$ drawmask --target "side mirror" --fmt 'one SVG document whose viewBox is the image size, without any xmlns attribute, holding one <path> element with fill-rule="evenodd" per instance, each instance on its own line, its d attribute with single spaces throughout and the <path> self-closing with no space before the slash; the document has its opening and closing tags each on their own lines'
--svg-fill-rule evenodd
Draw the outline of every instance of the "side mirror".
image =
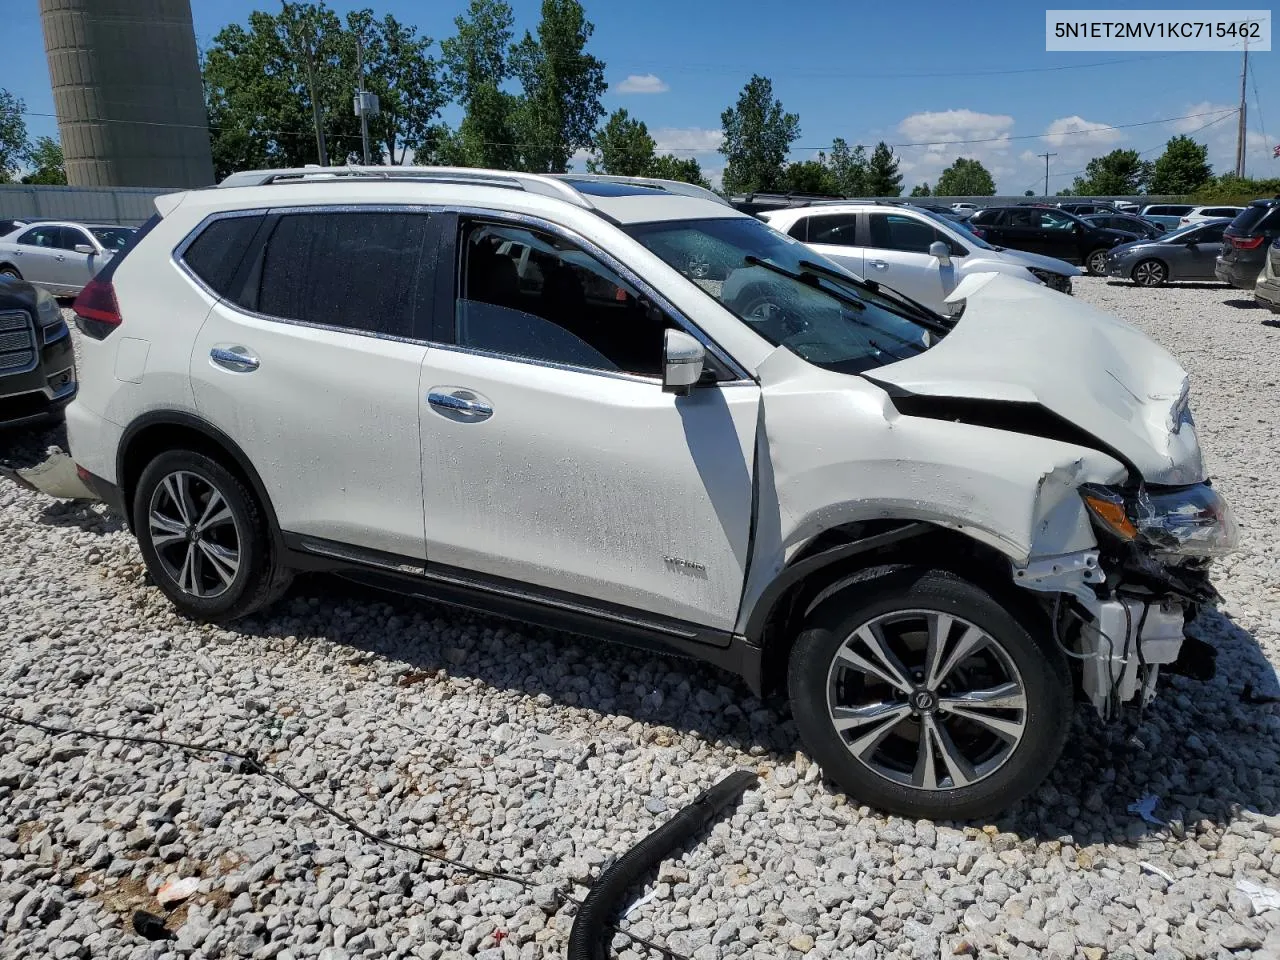
<svg viewBox="0 0 1280 960">
<path fill-rule="evenodd" d="M 695 338 L 682 330 L 668 329 L 665 332 L 663 364 L 663 391 L 685 396 L 689 394 L 702 375 L 705 358 L 705 351 L 702 344 Z"/>
<path fill-rule="evenodd" d="M 79 243 L 74 246 L 74 252 L 82 254 L 87 254 L 91 255 L 96 253 L 96 249 L 89 244 Z"/>
<path fill-rule="evenodd" d="M 946 243 L 939 240 L 935 240 L 930 245 L 928 249 L 929 255 L 937 259 L 940 265 L 947 266 L 951 263 L 950 249 Z"/>
</svg>

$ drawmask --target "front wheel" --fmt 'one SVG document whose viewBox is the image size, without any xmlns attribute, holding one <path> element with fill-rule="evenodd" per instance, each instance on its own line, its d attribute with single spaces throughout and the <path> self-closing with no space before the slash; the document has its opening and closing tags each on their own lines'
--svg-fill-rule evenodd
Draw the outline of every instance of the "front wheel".
<svg viewBox="0 0 1280 960">
<path fill-rule="evenodd" d="M 219 622 L 244 616 L 274 601 L 289 584 L 289 572 L 274 562 L 267 523 L 261 506 L 248 488 L 219 462 L 197 451 L 177 450 L 161 454 L 144 469 L 135 493 L 133 507 L 134 528 L 145 563 L 154 581 L 181 612 L 195 619 Z"/>
<path fill-rule="evenodd" d="M 1072 701 L 1070 675 L 1062 651 L 1038 627 L 1033 635 L 1019 619 L 981 588 L 943 572 L 903 568 L 851 585 L 826 599 L 810 614 L 790 654 L 788 685 L 792 709 L 803 740 L 828 776 L 851 796 L 888 811 L 911 817 L 966 819 L 988 816 L 1004 810 L 1034 789 L 1057 760 L 1068 729 Z"/>
<path fill-rule="evenodd" d="M 1091 252 L 1087 257 L 1085 263 L 1088 273 L 1095 276 L 1100 276 L 1105 275 L 1107 268 L 1107 261 L 1108 251 L 1104 248 L 1100 248 Z"/>
<path fill-rule="evenodd" d="M 11 279 L 20 280 L 22 279 L 21 273 L 14 267 L 9 265 L 0 266 L 0 277 L 6 277 Z"/>
<path fill-rule="evenodd" d="M 1150 287 L 1159 286 L 1165 283 L 1167 279 L 1167 269 L 1160 260 L 1143 260 L 1132 269 L 1131 278 L 1137 285 Z"/>
</svg>

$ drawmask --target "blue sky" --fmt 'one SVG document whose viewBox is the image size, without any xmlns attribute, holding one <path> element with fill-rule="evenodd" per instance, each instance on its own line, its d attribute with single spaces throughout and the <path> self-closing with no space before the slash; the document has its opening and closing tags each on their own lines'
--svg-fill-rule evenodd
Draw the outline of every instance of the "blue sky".
<svg viewBox="0 0 1280 960">
<path fill-rule="evenodd" d="M 1057 152 L 1051 163 L 1050 191 L 1065 187 L 1091 157 L 1117 147 L 1135 148 L 1154 158 L 1167 137 L 1218 121 L 1194 135 L 1210 145 L 1210 159 L 1219 171 L 1234 163 L 1235 117 L 1227 114 L 1239 96 L 1240 55 L 1233 53 L 1045 52 L 1045 5 L 1009 0 L 919 0 L 912 4 L 811 0 L 755 17 L 741 0 L 650 0 L 642 4 L 584 0 L 596 30 L 589 49 L 607 63 L 607 110 L 623 106 L 649 125 L 661 148 L 694 155 L 715 175 L 724 163 L 717 150 L 720 114 L 754 71 L 769 76 L 786 109 L 799 114 L 802 132 L 793 157 L 806 159 L 837 136 L 861 143 L 985 139 L 985 143 L 900 148 L 905 184 L 930 181 L 956 156 L 978 157 L 992 169 L 1002 193 L 1042 187 L 1045 162 L 1034 153 Z M 22 97 L 33 114 L 53 113 L 36 0 L 0 0 L 0 22 L 5 23 L 5 56 L 0 62 L 0 84 Z M 1258 176 L 1280 176 L 1271 148 L 1280 141 L 1280 72 L 1274 52 L 1251 54 L 1249 173 Z M 338 12 L 364 6 L 391 13 L 437 41 L 453 32 L 452 22 L 466 0 L 371 0 L 361 3 L 330 1 Z M 253 8 L 276 9 L 268 0 L 191 0 L 198 44 L 208 46 L 222 25 L 244 21 Z M 538 0 L 513 0 L 518 32 L 536 25 Z M 57 133 L 52 117 L 29 116 L 32 135 Z M 1171 4 L 1165 8 L 1207 9 L 1210 4 Z M 1110 7 L 1151 9 L 1149 1 Z M 1123 129 L 1097 129 L 1120 124 L 1147 124 Z"/>
</svg>

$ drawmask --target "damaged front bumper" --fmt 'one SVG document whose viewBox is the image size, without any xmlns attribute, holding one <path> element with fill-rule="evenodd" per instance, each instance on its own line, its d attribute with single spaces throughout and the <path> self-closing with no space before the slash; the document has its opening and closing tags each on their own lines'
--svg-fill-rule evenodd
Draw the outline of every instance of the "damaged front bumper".
<svg viewBox="0 0 1280 960">
<path fill-rule="evenodd" d="M 1097 548 L 1033 561 L 1013 571 L 1018 585 L 1050 595 L 1051 619 L 1055 640 L 1080 666 L 1081 691 L 1105 720 L 1117 717 L 1121 705 L 1138 698 L 1143 705 L 1153 697 L 1161 666 L 1202 679 L 1212 677 L 1212 649 L 1186 632 L 1202 606 L 1221 599 L 1209 579 L 1209 558 L 1235 550 L 1239 533 L 1226 502 L 1206 483 L 1170 490 L 1142 490 L 1127 500 L 1109 491 L 1085 488 L 1081 493 L 1095 521 L 1100 543 Z"/>
</svg>

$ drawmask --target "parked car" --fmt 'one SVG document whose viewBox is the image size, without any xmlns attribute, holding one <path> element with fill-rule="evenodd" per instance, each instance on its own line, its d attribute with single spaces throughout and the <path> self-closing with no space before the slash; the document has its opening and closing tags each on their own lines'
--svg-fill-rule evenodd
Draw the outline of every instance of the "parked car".
<svg viewBox="0 0 1280 960">
<path fill-rule="evenodd" d="M 1134 233 L 1095 226 L 1066 211 L 1050 207 L 1009 206 L 985 208 L 969 220 L 976 233 L 990 243 L 1058 258 L 1071 263 L 1082 264 L 1091 274 L 1100 275 L 1106 270 L 1106 254 L 1112 247 L 1138 239 Z"/>
<path fill-rule="evenodd" d="M 982 208 L 978 204 L 970 202 L 956 202 L 951 205 L 951 209 L 956 213 L 967 217 Z"/>
<path fill-rule="evenodd" d="M 1109 201 L 1098 201 L 1078 202 L 1066 201 L 1057 203 L 1058 208 L 1082 218 L 1088 215 L 1101 214 L 1113 214 L 1117 212 L 1115 205 Z"/>
<path fill-rule="evenodd" d="M 1225 231 L 1222 249 L 1216 263 L 1215 276 L 1239 289 L 1253 289 L 1259 275 L 1263 269 L 1268 245 L 1280 237 L 1280 198 L 1254 200 L 1235 217 Z"/>
<path fill-rule="evenodd" d="M 1211 219 L 1226 218 L 1231 219 L 1238 215 L 1244 208 L 1237 206 L 1196 206 L 1180 218 L 1180 225 L 1184 226 Z"/>
<path fill-rule="evenodd" d="M 0 277 L 0 428 L 50 423 L 61 419 L 64 408 L 75 396 L 77 384 L 73 346 L 68 327 L 53 296 L 27 282 L 9 277 Z"/>
<path fill-rule="evenodd" d="M 1086 222 L 1095 226 L 1119 230 L 1133 234 L 1140 239 L 1149 240 L 1158 238 L 1166 233 L 1167 228 L 1161 224 L 1153 223 L 1136 216 L 1114 213 L 1086 215 L 1080 218 Z"/>
<path fill-rule="evenodd" d="M 49 218 L 33 218 L 0 218 L 0 239 L 6 238 L 11 233 L 33 223 L 49 222 Z"/>
<path fill-rule="evenodd" d="M 1006 274 L 970 274 L 951 295 L 966 304 L 959 321 L 902 299 L 703 191 L 587 178 L 439 168 L 348 168 L 236 173 L 222 187 L 160 197 L 138 244 L 110 261 L 74 304 L 83 347 L 81 394 L 68 409 L 69 448 L 85 482 L 128 518 L 153 582 L 185 616 L 218 622 L 243 616 L 281 596 L 294 569 L 329 570 L 363 582 L 707 661 L 739 674 L 754 692 L 785 691 L 806 746 L 828 775 L 861 801 L 914 817 L 984 817 L 1030 793 L 1051 768 L 1071 728 L 1073 684 L 1108 719 L 1128 700 L 1148 701 L 1183 646 L 1183 622 L 1214 597 L 1205 558 L 1234 547 L 1232 514 L 1204 470 L 1183 369 L 1161 345 L 1088 305 Z"/>
<path fill-rule="evenodd" d="M 919 207 L 857 202 L 774 211 L 761 215 L 776 229 L 811 246 L 816 251 L 860 276 L 882 284 L 940 313 L 951 309 L 945 302 L 967 275 L 983 272 L 1003 273 L 1067 293 L 1071 292 L 1071 278 L 1081 273 L 1077 268 L 1060 260 L 993 247 L 956 223 Z"/>
<path fill-rule="evenodd" d="M 1269 307 L 1273 313 L 1280 313 L 1280 238 L 1271 244 L 1263 271 L 1258 277 L 1254 291 L 1255 299 Z"/>
<path fill-rule="evenodd" d="M 1231 222 L 1227 217 L 1197 223 L 1165 235 L 1154 241 L 1140 240 L 1114 247 L 1108 255 L 1107 272 L 1109 276 L 1126 278 L 1141 286 L 1159 286 L 1170 281 L 1215 280 L 1216 259 L 1221 250 L 1224 231 Z"/>
<path fill-rule="evenodd" d="M 112 256 L 126 244 L 137 228 L 127 226 L 48 221 L 28 225 L 25 230 L 18 230 L 0 240 L 0 275 L 24 279 L 56 295 L 67 296 L 77 294 Z"/>
<path fill-rule="evenodd" d="M 1182 218 L 1194 208 L 1189 204 L 1154 204 L 1143 207 L 1140 217 L 1164 225 L 1168 230 L 1179 226 Z"/>
<path fill-rule="evenodd" d="M 1117 212 L 1138 215 L 1140 210 L 1140 205 L 1134 202 L 1128 201 L 1121 201 L 1117 200 L 1112 203 Z"/>
</svg>

